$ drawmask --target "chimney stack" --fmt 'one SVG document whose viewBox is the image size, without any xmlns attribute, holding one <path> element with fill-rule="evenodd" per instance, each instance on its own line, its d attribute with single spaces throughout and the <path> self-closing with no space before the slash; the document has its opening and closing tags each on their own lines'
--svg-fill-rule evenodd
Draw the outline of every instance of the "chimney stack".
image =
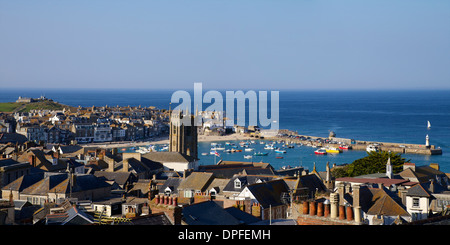
<svg viewBox="0 0 450 245">
<path fill-rule="evenodd" d="M 114 170 L 115 160 L 112 158 L 107 158 L 108 167 L 107 171 L 110 172 L 114 172 Z"/>
<path fill-rule="evenodd" d="M 345 184 L 341 182 L 336 186 L 338 187 L 339 201 L 339 205 L 344 205 L 345 199 L 344 200 L 345 190 Z"/>
<path fill-rule="evenodd" d="M 356 222 L 361 222 L 361 214 L 360 197 L 360 185 L 354 185 L 352 186 L 353 192 L 353 202 L 354 214 L 354 218 Z"/>
<path fill-rule="evenodd" d="M 123 160 L 123 164 L 122 171 L 124 172 L 128 172 L 129 170 L 129 160 L 128 158 Z"/>
<path fill-rule="evenodd" d="M 331 193 L 330 195 L 331 209 L 330 207 L 331 214 L 331 218 L 337 218 L 338 212 L 339 198 L 339 194 L 337 193 Z"/>
</svg>

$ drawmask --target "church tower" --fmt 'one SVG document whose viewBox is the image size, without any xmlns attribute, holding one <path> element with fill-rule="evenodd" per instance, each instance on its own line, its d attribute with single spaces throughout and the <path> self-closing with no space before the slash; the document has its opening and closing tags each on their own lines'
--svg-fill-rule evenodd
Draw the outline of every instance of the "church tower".
<svg viewBox="0 0 450 245">
<path fill-rule="evenodd" d="M 195 116 L 190 114 L 187 110 L 183 115 L 183 111 L 172 111 L 170 118 L 170 124 L 169 147 L 169 152 L 177 152 L 188 155 L 198 160 L 197 139 L 197 128 L 195 125 Z M 190 117 L 189 118 L 190 125 L 186 125 L 182 122 L 186 122 L 186 117 Z"/>
</svg>

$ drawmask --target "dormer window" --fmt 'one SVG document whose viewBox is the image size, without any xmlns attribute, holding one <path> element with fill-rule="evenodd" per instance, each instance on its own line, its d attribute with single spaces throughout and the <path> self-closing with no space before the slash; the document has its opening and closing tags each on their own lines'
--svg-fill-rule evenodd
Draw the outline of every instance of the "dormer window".
<svg viewBox="0 0 450 245">
<path fill-rule="evenodd" d="M 240 189 L 241 187 L 241 181 L 239 179 L 235 179 L 234 183 L 234 187 Z"/>
</svg>

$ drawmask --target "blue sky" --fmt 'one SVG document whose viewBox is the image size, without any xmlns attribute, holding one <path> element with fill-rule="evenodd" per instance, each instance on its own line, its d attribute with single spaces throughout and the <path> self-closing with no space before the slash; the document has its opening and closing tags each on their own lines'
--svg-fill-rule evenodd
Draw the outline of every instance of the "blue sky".
<svg viewBox="0 0 450 245">
<path fill-rule="evenodd" d="M 240 0 L 120 1 L 112 0 L 44 1 L 20 1 L 0 0 L 0 87 L 29 88 L 37 87 L 56 88 L 119 88 L 141 89 L 161 88 L 192 89 L 195 82 L 203 82 L 203 89 L 324 89 L 328 90 L 369 89 L 450 89 L 450 0 L 419 1 L 415 0 L 365 1 L 333 0 L 326 1 L 314 0 L 266 0 L 250 1 Z"/>
</svg>

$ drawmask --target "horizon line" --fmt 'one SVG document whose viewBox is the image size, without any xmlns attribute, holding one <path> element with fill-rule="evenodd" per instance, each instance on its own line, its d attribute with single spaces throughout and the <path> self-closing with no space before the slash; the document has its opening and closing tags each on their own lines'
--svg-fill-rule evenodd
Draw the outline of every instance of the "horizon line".
<svg viewBox="0 0 450 245">
<path fill-rule="evenodd" d="M 342 88 L 336 89 L 328 88 L 324 89 L 320 88 L 281 88 L 283 89 L 275 88 L 262 88 L 258 89 L 246 88 L 203 88 L 203 91 L 215 90 L 218 91 L 247 91 L 251 90 L 256 91 L 272 91 L 295 92 L 398 92 L 405 91 L 403 92 L 412 91 L 450 91 L 450 88 Z M 39 88 L 29 87 L 25 88 L 21 87 L 7 87 L 1 89 L 5 90 L 22 90 L 26 91 L 35 90 L 46 90 L 57 91 L 64 90 L 87 91 L 91 90 L 97 92 L 101 90 L 106 91 L 142 91 L 140 92 L 149 91 L 175 91 L 179 90 L 192 91 L 195 89 L 191 88 L 139 88 L 141 89 L 133 88 L 119 88 L 121 87 L 113 88 L 66 88 L 62 87 L 58 88 L 53 87 L 49 88 Z"/>
</svg>

